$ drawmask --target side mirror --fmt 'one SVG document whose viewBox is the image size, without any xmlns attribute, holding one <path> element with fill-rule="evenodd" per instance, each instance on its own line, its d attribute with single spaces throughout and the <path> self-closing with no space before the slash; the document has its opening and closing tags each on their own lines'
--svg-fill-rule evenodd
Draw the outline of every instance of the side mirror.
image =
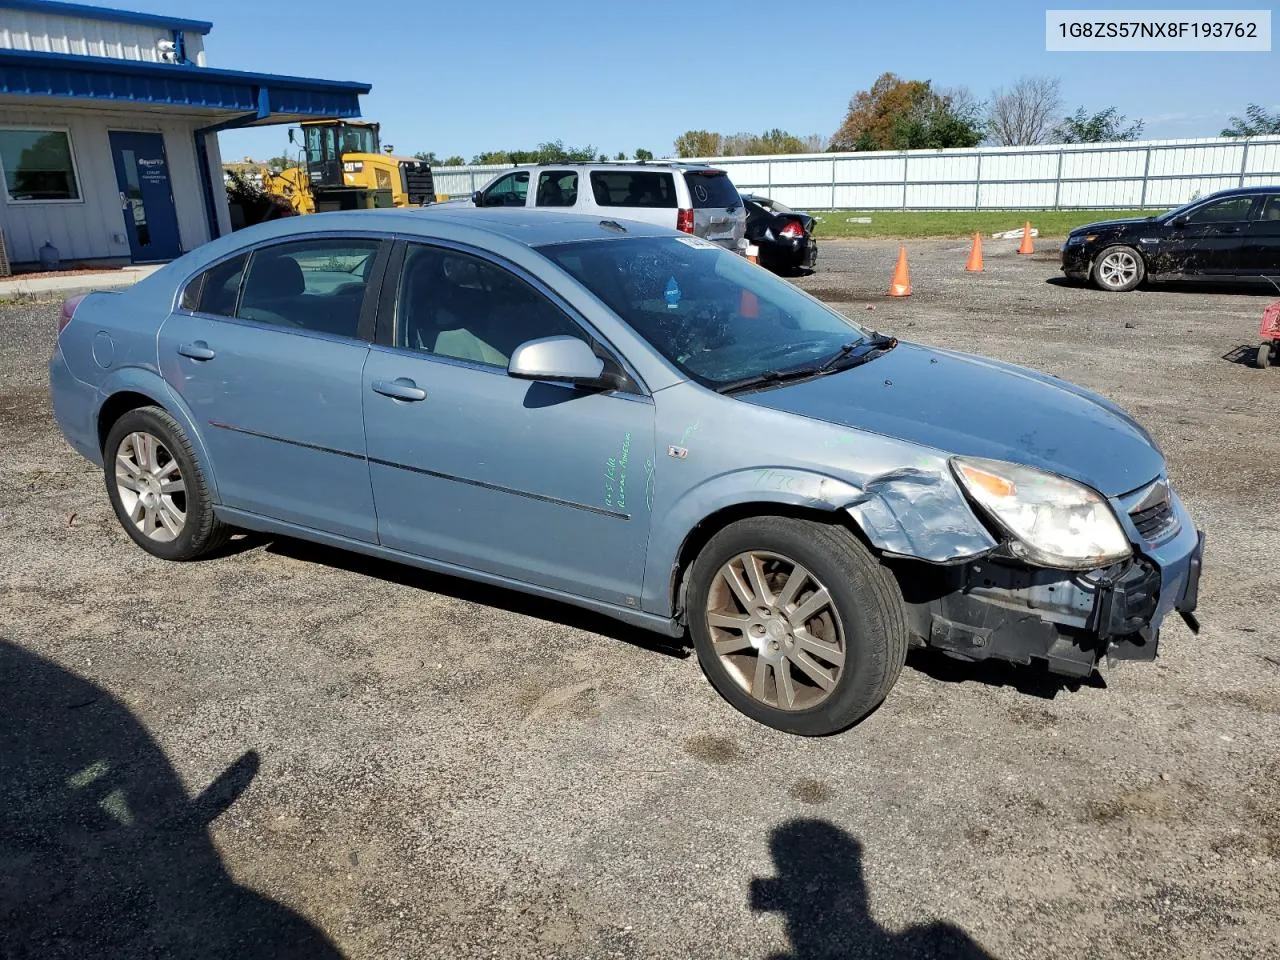
<svg viewBox="0 0 1280 960">
<path fill-rule="evenodd" d="M 554 336 L 528 341 L 518 346 L 512 354 L 508 366 L 508 375 L 514 378 L 543 381 L 562 381 L 584 386 L 594 386 L 609 389 L 617 387 L 613 377 L 605 376 L 605 361 L 595 354 L 589 345 L 574 336 Z"/>
<path fill-rule="evenodd" d="M 1185 216 L 1180 216 L 1173 218 L 1170 222 L 1170 226 L 1176 229 L 1182 229 L 1187 225 L 1188 221 Z"/>
<path fill-rule="evenodd" d="M 474 205 L 478 207 L 482 206 L 482 191 L 475 191 L 472 195 L 471 199 Z"/>
</svg>

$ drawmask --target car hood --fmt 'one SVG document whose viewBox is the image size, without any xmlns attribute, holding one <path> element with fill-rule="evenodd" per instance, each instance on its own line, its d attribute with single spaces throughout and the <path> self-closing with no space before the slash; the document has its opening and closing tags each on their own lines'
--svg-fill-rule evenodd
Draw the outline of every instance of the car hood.
<svg viewBox="0 0 1280 960">
<path fill-rule="evenodd" d="M 1070 231 L 1071 235 L 1094 233 L 1104 230 L 1154 222 L 1153 218 L 1149 217 L 1142 218 L 1128 218 L 1100 221 L 1081 226 Z"/>
<path fill-rule="evenodd" d="M 867 363 L 842 372 L 741 395 L 738 400 L 922 444 L 950 454 L 986 457 L 1021 463 L 1078 480 L 1111 497 L 1137 489 L 1164 471 L 1164 459 L 1144 429 L 1114 404 L 1082 388 L 1030 370 L 979 357 L 904 343 Z"/>
</svg>

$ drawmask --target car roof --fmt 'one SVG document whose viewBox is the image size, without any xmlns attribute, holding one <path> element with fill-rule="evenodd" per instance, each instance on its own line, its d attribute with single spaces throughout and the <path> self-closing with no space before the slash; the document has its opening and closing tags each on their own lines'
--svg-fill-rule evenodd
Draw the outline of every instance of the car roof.
<svg viewBox="0 0 1280 960">
<path fill-rule="evenodd" d="M 339 231 L 380 232 L 429 238 L 437 235 L 434 225 L 464 227 L 528 246 L 596 239 L 616 239 L 621 237 L 677 235 L 673 229 L 654 224 L 616 218 L 512 208 L 477 208 L 461 205 L 442 204 L 432 207 L 327 212 L 299 217 L 288 217 L 232 234 L 248 245 L 255 242 Z"/>
<path fill-rule="evenodd" d="M 1219 198 L 1241 195 L 1246 195 L 1267 194 L 1280 192 L 1280 185 L 1269 185 L 1267 186 L 1253 186 L 1229 188 L 1214 193 L 1197 199 L 1205 200 L 1212 197 Z"/>
<path fill-rule="evenodd" d="M 550 162 L 517 165 L 505 172 L 536 169 L 559 169 L 613 171 L 668 171 L 672 170 L 683 171 L 701 171 L 725 173 L 723 169 L 707 164 L 676 161 L 648 161 L 644 162 L 626 161 L 593 161 L 589 162 Z"/>
</svg>

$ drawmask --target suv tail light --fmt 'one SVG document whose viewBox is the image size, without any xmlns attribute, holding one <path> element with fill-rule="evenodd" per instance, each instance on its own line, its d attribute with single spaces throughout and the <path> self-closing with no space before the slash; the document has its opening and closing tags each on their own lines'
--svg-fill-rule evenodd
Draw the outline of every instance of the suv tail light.
<svg viewBox="0 0 1280 960">
<path fill-rule="evenodd" d="M 694 213 L 693 209 L 687 208 L 678 210 L 677 216 L 676 229 L 681 232 L 692 234 L 694 233 Z"/>
<path fill-rule="evenodd" d="M 61 305 L 57 328 L 58 335 L 62 332 L 71 320 L 77 308 L 87 294 L 80 294 L 64 300 Z"/>
<path fill-rule="evenodd" d="M 790 221 L 779 231 L 779 235 L 791 239 L 797 239 L 804 236 L 804 230 L 800 223 L 796 221 Z"/>
</svg>

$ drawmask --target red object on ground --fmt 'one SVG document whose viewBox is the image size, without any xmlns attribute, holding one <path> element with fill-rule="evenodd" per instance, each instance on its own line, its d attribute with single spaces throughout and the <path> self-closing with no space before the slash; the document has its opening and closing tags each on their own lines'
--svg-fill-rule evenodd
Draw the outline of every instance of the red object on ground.
<svg viewBox="0 0 1280 960">
<path fill-rule="evenodd" d="M 1265 340 L 1280 339 L 1280 300 L 1268 306 L 1264 311 L 1260 328 L 1261 337 Z"/>
</svg>

